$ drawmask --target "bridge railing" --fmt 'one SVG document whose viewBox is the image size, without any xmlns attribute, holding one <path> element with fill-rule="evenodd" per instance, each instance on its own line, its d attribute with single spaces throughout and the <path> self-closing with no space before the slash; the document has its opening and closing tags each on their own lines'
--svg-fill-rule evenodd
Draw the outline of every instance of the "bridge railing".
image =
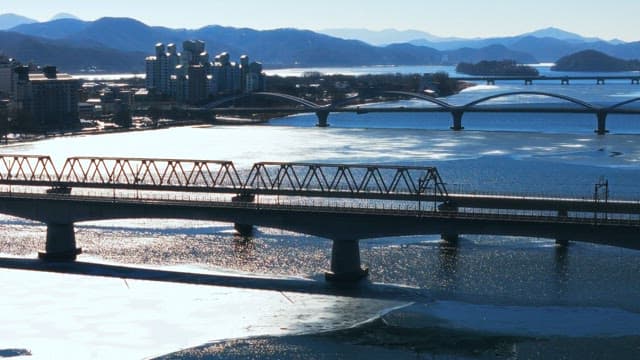
<svg viewBox="0 0 640 360">
<path fill-rule="evenodd" d="M 474 220 L 529 221 L 544 223 L 572 223 L 596 225 L 618 225 L 640 227 L 640 216 L 631 214 L 611 214 L 605 217 L 596 217 L 588 213 L 569 214 L 569 216 L 560 216 L 548 211 L 517 211 L 505 209 L 460 209 L 460 211 L 446 212 L 431 210 L 426 211 L 411 204 L 399 202 L 370 202 L 364 205 L 358 205 L 348 201 L 315 200 L 310 203 L 303 203 L 293 200 L 276 200 L 256 203 L 242 202 L 232 202 L 216 197 L 210 198 L 214 194 L 198 195 L 186 193 L 165 193 L 151 192 L 140 195 L 130 192 L 118 192 L 114 195 L 88 190 L 82 192 L 71 197 L 67 194 L 49 194 L 34 188 L 29 188 L 16 193 L 8 193 L 0 189 L 0 197 L 5 196 L 20 198 L 39 198 L 45 200 L 57 199 L 62 200 L 75 200 L 121 202 L 134 202 L 138 203 L 143 200 L 163 201 L 166 205 L 177 204 L 193 206 L 262 209 L 275 209 L 279 210 L 286 209 L 307 212 L 338 212 L 398 216 L 406 215 L 426 217 L 458 218 Z"/>
</svg>

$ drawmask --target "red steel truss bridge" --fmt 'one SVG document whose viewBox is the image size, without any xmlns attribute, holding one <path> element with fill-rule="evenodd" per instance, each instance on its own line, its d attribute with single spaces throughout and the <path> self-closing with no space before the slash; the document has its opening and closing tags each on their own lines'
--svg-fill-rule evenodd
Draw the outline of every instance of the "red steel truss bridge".
<svg viewBox="0 0 640 360">
<path fill-rule="evenodd" d="M 242 195 L 278 195 L 396 200 L 414 200 L 421 195 L 445 199 L 448 195 L 444 182 L 435 167 L 378 165 L 263 162 L 256 163 L 248 170 L 238 170 L 232 161 L 210 160 L 126 158 L 104 157 L 70 157 L 61 165 L 56 166 L 50 156 L 26 155 L 0 155 L 0 183 L 14 185 L 47 186 L 62 192 L 66 189 L 79 188 L 98 188 L 196 192 L 227 193 Z"/>
<path fill-rule="evenodd" d="M 583 241 L 635 249 L 640 249 L 640 202 L 609 200 L 607 182 L 598 188 L 604 196 L 588 199 L 499 196 L 448 193 L 445 184 L 435 167 L 380 165 L 262 162 L 238 169 L 231 161 L 92 157 L 71 157 L 57 164 L 50 156 L 0 154 L 0 213 L 42 222 L 47 225 L 46 252 L 40 254 L 43 259 L 74 261 L 80 250 L 76 246 L 74 224 L 78 222 L 130 218 L 185 219 L 234 223 L 240 235 L 249 236 L 253 225 L 275 228 L 312 235 L 332 240 L 330 280 L 356 281 L 366 274 L 360 263 L 359 241 L 378 237 L 440 234 L 445 240 L 455 242 L 459 234 L 538 237 L 554 239 L 563 246 L 569 241 Z M 174 192 L 231 194 L 230 199 L 219 200 L 214 197 L 171 197 Z M 350 198 L 345 206 L 305 200 L 315 198 Z M 278 201 L 257 202 L 255 195 L 265 195 Z M 421 208 L 421 201 L 433 202 L 433 207 Z M 280 203 L 280 195 L 294 201 Z M 127 196 L 128 190 L 135 190 L 136 197 Z M 71 190 L 85 187 L 89 193 Z M 138 197 L 137 191 L 143 191 L 144 196 Z"/>
</svg>

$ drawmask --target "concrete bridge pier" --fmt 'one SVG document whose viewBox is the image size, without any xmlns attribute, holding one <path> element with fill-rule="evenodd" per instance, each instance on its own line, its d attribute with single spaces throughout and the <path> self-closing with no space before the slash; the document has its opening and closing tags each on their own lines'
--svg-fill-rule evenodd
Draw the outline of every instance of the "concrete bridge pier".
<svg viewBox="0 0 640 360">
<path fill-rule="evenodd" d="M 449 228 L 444 231 L 441 235 L 442 240 L 450 245 L 457 246 L 459 239 L 459 234 L 455 228 Z M 456 204 L 448 202 L 444 202 L 438 206 L 438 211 L 443 213 L 454 214 L 460 210 Z"/>
<path fill-rule="evenodd" d="M 253 232 L 254 228 L 252 224 L 246 224 L 234 223 L 234 228 L 238 236 L 239 236 L 243 238 L 248 238 L 253 236 Z"/>
<path fill-rule="evenodd" d="M 331 259 L 331 271 L 324 274 L 327 281 L 338 282 L 357 282 L 368 275 L 368 268 L 362 269 L 360 259 L 359 240 L 333 240 Z"/>
<path fill-rule="evenodd" d="M 462 118 L 465 112 L 457 110 L 455 110 L 451 112 L 451 113 L 453 120 L 453 125 L 451 128 L 452 130 L 457 131 L 463 130 L 464 128 L 462 125 Z"/>
<path fill-rule="evenodd" d="M 66 224 L 47 223 L 47 232 L 46 243 L 44 252 L 39 252 L 38 257 L 43 260 L 48 261 L 75 261 L 78 254 L 82 253 L 82 249 L 76 247 L 74 227 L 73 223 Z"/>
<path fill-rule="evenodd" d="M 567 247 L 569 244 L 569 240 L 565 237 L 567 236 L 560 235 L 556 237 L 555 242 L 557 246 L 562 247 Z M 566 209 L 560 209 L 557 216 L 560 218 L 564 218 L 568 217 L 568 210 Z"/>
<path fill-rule="evenodd" d="M 606 124 L 607 112 L 602 111 L 598 111 L 596 115 L 597 115 L 597 129 L 594 131 L 599 135 L 604 135 L 609 132 L 606 128 Z"/>
<path fill-rule="evenodd" d="M 327 127 L 329 126 L 328 121 L 329 112 L 327 111 L 318 111 L 317 110 L 316 115 L 318 119 L 318 122 L 316 126 L 321 127 Z"/>
<path fill-rule="evenodd" d="M 457 244 L 459 240 L 459 234 L 455 233 L 442 233 L 441 235 L 441 239 L 445 242 L 451 245 L 457 245 Z"/>
<path fill-rule="evenodd" d="M 253 236 L 253 231 L 254 229 L 252 224 L 234 223 L 234 228 L 236 231 L 238 236 L 240 236 L 244 238 L 248 238 Z M 240 194 L 232 197 L 232 202 L 236 202 L 253 203 L 255 200 L 255 195 L 251 194 Z"/>
</svg>

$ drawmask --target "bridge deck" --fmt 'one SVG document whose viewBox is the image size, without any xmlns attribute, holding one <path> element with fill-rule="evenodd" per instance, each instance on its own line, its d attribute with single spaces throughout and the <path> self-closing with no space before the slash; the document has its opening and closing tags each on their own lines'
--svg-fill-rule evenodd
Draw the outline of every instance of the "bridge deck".
<svg viewBox="0 0 640 360">
<path fill-rule="evenodd" d="M 636 249 L 640 249 L 640 219 L 629 219 L 598 217 L 553 216 L 546 214 L 530 214 L 421 210 L 383 205 L 364 206 L 314 205 L 195 200 L 188 197 L 145 198 L 54 194 L 30 194 L 0 193 L 0 211 L 6 213 L 51 224 L 70 224 L 83 221 L 132 218 L 176 218 L 243 223 L 276 228 L 313 235 L 337 241 L 369 239 L 378 237 L 453 233 L 460 234 L 481 234 L 537 237 L 591 242 Z"/>
<path fill-rule="evenodd" d="M 336 198 L 356 200 L 404 201 L 415 203 L 432 203 L 445 204 L 450 208 L 508 209 L 517 210 L 572 212 L 615 213 L 635 215 L 640 214 L 640 201 L 602 200 L 570 198 L 497 195 L 459 194 L 450 194 L 435 167 L 364 164 L 334 164 L 263 162 L 254 164 L 250 169 L 237 170 L 233 162 L 224 160 L 158 159 L 95 157 L 73 157 L 66 160 L 59 171 L 50 157 L 34 155 L 0 155 L 0 183 L 8 186 L 29 188 L 42 187 L 50 188 L 49 192 L 71 193 L 72 189 L 119 190 L 201 193 L 242 195 L 246 199 L 259 195 L 308 198 Z"/>
</svg>

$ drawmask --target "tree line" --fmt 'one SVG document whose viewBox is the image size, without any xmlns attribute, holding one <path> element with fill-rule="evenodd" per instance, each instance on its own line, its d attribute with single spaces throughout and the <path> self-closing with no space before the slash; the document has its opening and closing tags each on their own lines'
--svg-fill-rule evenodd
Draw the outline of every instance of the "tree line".
<svg viewBox="0 0 640 360">
<path fill-rule="evenodd" d="M 516 63 L 514 60 L 503 60 L 501 61 L 482 61 L 476 64 L 461 62 L 456 67 L 456 72 L 470 75 L 481 76 L 539 76 L 538 70 L 533 67 Z"/>
</svg>

